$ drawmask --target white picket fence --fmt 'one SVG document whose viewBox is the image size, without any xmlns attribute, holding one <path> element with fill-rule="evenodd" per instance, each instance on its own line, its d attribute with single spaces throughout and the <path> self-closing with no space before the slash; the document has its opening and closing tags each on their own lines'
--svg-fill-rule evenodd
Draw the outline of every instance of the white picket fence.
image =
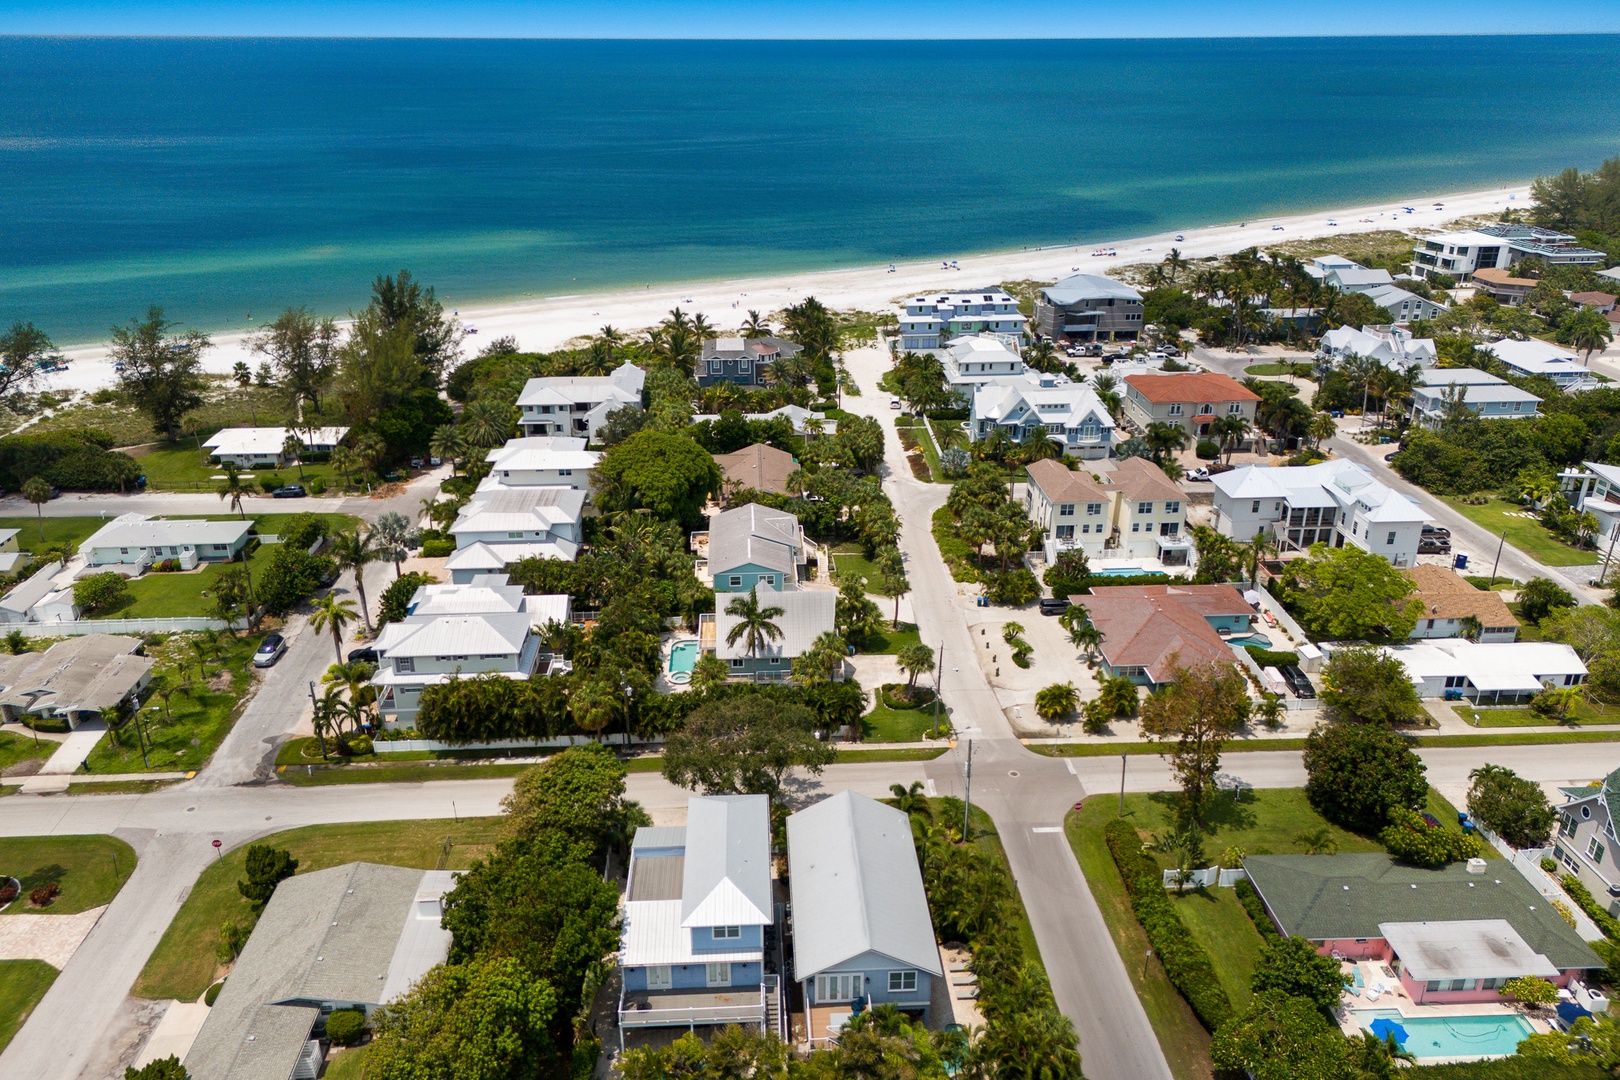
<svg viewBox="0 0 1620 1080">
<path fill-rule="evenodd" d="M 47 638 L 93 634 L 198 632 L 207 630 L 246 629 L 247 621 L 241 618 L 229 622 L 219 619 L 203 617 L 172 617 L 166 618 L 81 620 L 41 623 L 13 623 L 0 625 L 0 634 L 18 631 L 28 638 Z"/>
<path fill-rule="evenodd" d="M 1540 858 L 1552 856 L 1553 848 L 1515 849 L 1490 830 L 1483 827 L 1476 821 L 1475 826 L 1481 836 L 1507 858 L 1515 870 L 1547 900 L 1557 900 L 1574 919 L 1574 927 L 1583 940 L 1590 942 L 1603 939 L 1604 935 L 1590 918 L 1565 891 L 1557 879 L 1540 868 Z"/>
</svg>

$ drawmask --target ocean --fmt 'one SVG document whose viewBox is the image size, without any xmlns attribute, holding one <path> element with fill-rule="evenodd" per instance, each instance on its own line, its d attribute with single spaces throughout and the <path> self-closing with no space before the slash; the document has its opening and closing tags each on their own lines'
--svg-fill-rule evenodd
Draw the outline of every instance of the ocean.
<svg viewBox="0 0 1620 1080">
<path fill-rule="evenodd" d="M 244 329 L 293 304 L 336 315 L 364 305 L 373 276 L 407 267 L 452 306 L 686 280 L 788 272 L 1109 239 L 1293 211 L 1501 185 L 1620 154 L 1619 36 L 1352 39 L 844 42 L 0 38 L 0 323 L 29 318 L 63 343 L 93 341 L 154 303 L 185 324 L 215 332 Z"/>
</svg>

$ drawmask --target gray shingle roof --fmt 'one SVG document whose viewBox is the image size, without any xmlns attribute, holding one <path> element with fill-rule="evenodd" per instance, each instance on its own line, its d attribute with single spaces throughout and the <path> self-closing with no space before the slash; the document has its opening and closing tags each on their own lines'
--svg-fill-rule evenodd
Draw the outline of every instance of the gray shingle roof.
<svg viewBox="0 0 1620 1080">
<path fill-rule="evenodd" d="M 802 542 L 798 520 L 794 515 L 752 503 L 717 514 L 711 523 L 709 543 L 709 563 L 712 571 L 719 573 L 741 565 L 752 564 L 783 572 L 791 581 L 796 573 L 794 551 Z"/>
<path fill-rule="evenodd" d="M 141 642 L 137 638 L 117 635 L 91 634 L 68 638 L 54 644 L 43 653 L 25 653 L 0 658 L 0 703 L 36 712 L 52 709 L 106 712 L 139 687 L 156 663 L 151 657 L 134 655 Z"/>
<path fill-rule="evenodd" d="M 938 977 L 942 970 L 908 817 L 899 810 L 846 790 L 790 816 L 787 822 L 788 852 L 794 928 L 795 978 L 801 980 L 871 951 Z"/>
<path fill-rule="evenodd" d="M 1380 937 L 1379 924 L 1428 921 L 1505 920 L 1535 952 L 1544 955 L 1561 970 L 1602 967 L 1603 963 L 1553 907 L 1515 870 L 1505 862 L 1492 860 L 1483 875 L 1470 874 L 1462 863 L 1432 870 L 1401 864 L 1384 853 L 1249 856 L 1242 861 L 1251 882 L 1285 933 L 1315 941 Z"/>
</svg>

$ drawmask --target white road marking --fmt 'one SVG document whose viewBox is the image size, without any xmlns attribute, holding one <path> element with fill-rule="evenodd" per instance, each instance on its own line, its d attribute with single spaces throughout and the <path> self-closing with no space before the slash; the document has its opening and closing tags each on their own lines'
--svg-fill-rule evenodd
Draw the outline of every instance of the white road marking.
<svg viewBox="0 0 1620 1080">
<path fill-rule="evenodd" d="M 1032 827 L 1032 833 L 1043 834 L 1062 833 L 1064 829 L 1060 826 L 1044 826 L 1042 827 Z"/>
<path fill-rule="evenodd" d="M 930 798 L 938 797 L 935 781 L 931 778 L 925 780 L 924 789 L 925 794 Z"/>
</svg>

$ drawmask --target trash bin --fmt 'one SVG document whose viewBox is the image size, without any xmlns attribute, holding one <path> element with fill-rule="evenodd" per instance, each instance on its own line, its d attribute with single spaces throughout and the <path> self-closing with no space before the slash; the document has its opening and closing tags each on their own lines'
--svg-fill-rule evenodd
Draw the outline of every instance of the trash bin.
<svg viewBox="0 0 1620 1080">
<path fill-rule="evenodd" d="M 976 598 L 976 606 L 981 607 L 988 607 L 989 605 L 988 597 L 981 596 Z"/>
<path fill-rule="evenodd" d="M 1463 553 L 1459 553 L 1454 556 L 1454 568 L 1460 570 L 1468 568 L 1468 555 Z"/>
</svg>

